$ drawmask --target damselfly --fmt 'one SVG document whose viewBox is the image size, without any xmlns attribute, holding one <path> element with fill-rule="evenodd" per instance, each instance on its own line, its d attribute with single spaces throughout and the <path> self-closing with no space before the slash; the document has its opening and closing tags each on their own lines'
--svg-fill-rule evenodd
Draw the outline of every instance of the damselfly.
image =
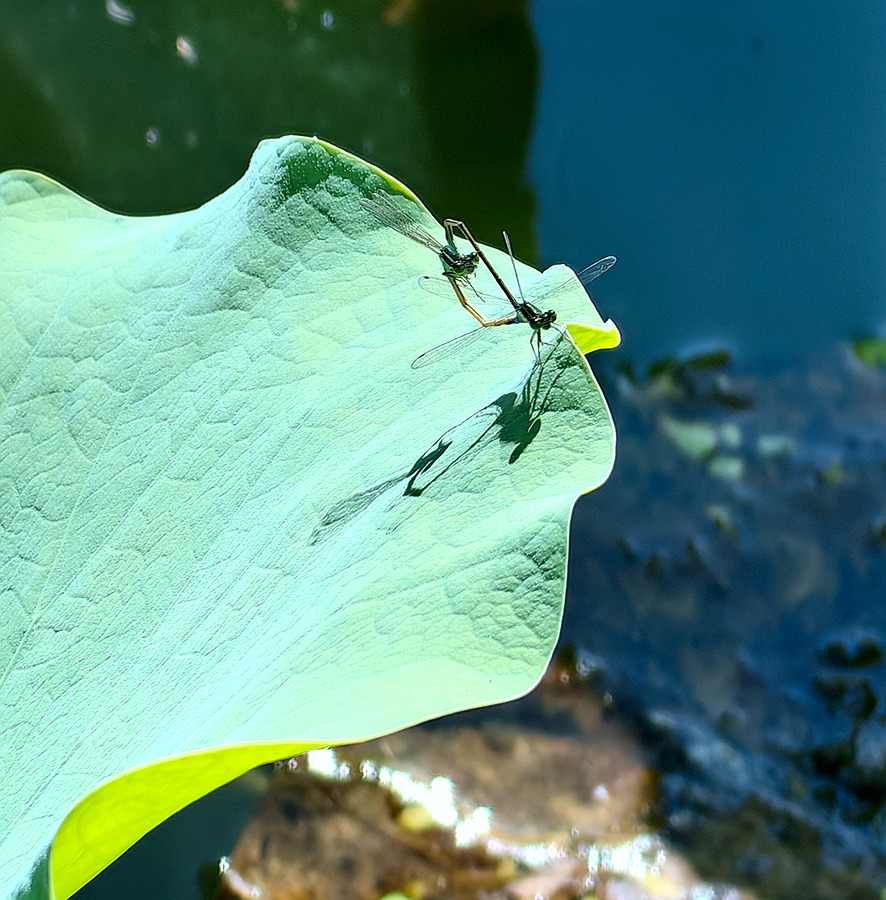
<svg viewBox="0 0 886 900">
<path fill-rule="evenodd" d="M 556 320 L 556 314 L 552 309 L 542 313 L 537 304 L 546 304 L 561 295 L 573 285 L 576 278 L 584 285 L 589 284 L 616 264 L 616 256 L 606 256 L 576 274 L 571 273 L 562 279 L 539 287 L 531 286 L 530 291 L 532 302 L 528 301 L 523 294 L 507 235 L 504 235 L 514 267 L 514 272 L 521 300 L 517 301 L 484 257 L 484 261 L 493 274 L 514 311 L 514 315 L 496 320 L 497 324 L 516 324 L 524 321 L 533 328 L 533 337 L 541 343 L 541 332 L 553 326 Z M 420 368 L 434 363 L 451 353 L 473 342 L 485 333 L 487 325 L 458 336 L 427 351 L 415 359 L 412 364 L 412 368 Z M 449 296 L 453 286 L 447 279 L 424 275 L 419 282 L 423 289 L 440 296 Z M 503 298 L 486 293 L 480 293 L 470 283 L 468 287 L 476 299 L 501 303 Z"/>
<path fill-rule="evenodd" d="M 444 224 L 446 239 L 445 244 L 438 240 L 415 218 L 394 202 L 388 192 L 376 191 L 369 197 L 360 199 L 360 204 L 381 223 L 413 241 L 437 254 L 443 267 L 443 274 L 450 277 L 465 278 L 475 271 L 481 258 L 474 252 L 464 254 L 460 253 L 455 243 L 453 230 L 448 227 L 449 220 Z"/>
<path fill-rule="evenodd" d="M 437 254 L 443 268 L 443 275 L 462 306 L 478 321 L 485 326 L 505 324 L 505 320 L 493 321 L 486 318 L 468 300 L 463 288 L 467 286 L 481 259 L 497 278 L 488 261 L 462 222 L 451 219 L 444 220 L 446 242 L 442 243 L 436 238 L 416 219 L 395 203 L 388 193 L 377 191 L 369 197 L 360 199 L 360 203 L 377 221 Z M 474 252 L 461 254 L 455 243 L 455 231 L 459 230 L 474 248 Z"/>
</svg>

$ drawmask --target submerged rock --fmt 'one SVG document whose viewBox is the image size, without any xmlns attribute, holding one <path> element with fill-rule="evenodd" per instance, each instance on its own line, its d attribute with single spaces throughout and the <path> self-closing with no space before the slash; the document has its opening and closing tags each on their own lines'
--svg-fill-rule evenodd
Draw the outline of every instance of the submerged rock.
<svg viewBox="0 0 886 900">
<path fill-rule="evenodd" d="M 724 367 L 671 366 L 642 383 L 624 378 L 613 411 L 619 430 L 619 457 L 609 483 L 577 504 L 572 526 L 571 567 L 564 634 L 595 661 L 602 685 L 654 755 L 661 773 L 662 807 L 670 835 L 681 840 L 704 875 L 749 885 L 768 897 L 878 898 L 886 880 L 886 549 L 882 539 L 886 492 L 886 372 L 862 363 L 843 345 L 828 356 L 733 378 Z M 725 454 L 742 462 L 737 478 L 719 478 L 710 463 Z M 684 436 L 703 432 L 709 439 L 705 454 L 687 453 Z M 727 447 L 719 436 L 730 433 L 742 436 Z M 723 396 L 745 398 L 746 403 L 723 402 Z"/>
</svg>

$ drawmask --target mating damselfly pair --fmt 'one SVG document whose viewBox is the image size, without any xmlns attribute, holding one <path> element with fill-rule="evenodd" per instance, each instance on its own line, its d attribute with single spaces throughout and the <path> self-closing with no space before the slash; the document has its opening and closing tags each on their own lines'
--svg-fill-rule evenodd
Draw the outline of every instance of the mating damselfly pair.
<svg viewBox="0 0 886 900">
<path fill-rule="evenodd" d="M 486 328 L 525 323 L 531 326 L 533 347 L 537 354 L 542 342 L 542 333 L 555 326 L 557 315 L 554 309 L 543 310 L 539 305 L 554 299 L 574 284 L 576 276 L 571 273 L 564 279 L 533 292 L 532 302 L 526 298 L 521 287 L 515 260 L 507 234 L 502 232 L 513 268 L 519 299 L 513 293 L 490 262 L 463 222 L 451 218 L 444 221 L 445 243 L 437 239 L 419 222 L 394 202 L 388 193 L 377 191 L 369 197 L 360 199 L 361 205 L 381 223 L 435 253 L 443 269 L 441 277 L 423 276 L 418 283 L 427 291 L 445 296 L 455 295 L 459 303 L 479 322 L 481 327 L 445 342 L 422 354 L 413 361 L 412 368 L 418 368 L 433 363 L 483 334 Z M 504 297 L 499 297 L 478 291 L 471 280 L 482 261 Z M 587 285 L 612 267 L 616 261 L 615 256 L 607 256 L 581 271 L 577 276 L 581 283 Z M 474 305 L 477 301 L 501 302 L 503 298 L 509 303 L 510 309 L 507 314 L 494 318 L 485 317 Z M 457 232 L 474 248 L 471 252 L 462 253 L 454 242 Z"/>
</svg>

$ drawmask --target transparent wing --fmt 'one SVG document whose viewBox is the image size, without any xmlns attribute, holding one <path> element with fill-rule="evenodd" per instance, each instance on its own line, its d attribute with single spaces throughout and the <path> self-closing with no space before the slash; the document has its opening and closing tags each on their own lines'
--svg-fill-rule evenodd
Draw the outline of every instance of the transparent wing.
<svg viewBox="0 0 886 900">
<path fill-rule="evenodd" d="M 367 198 L 360 198 L 360 204 L 380 223 L 391 228 L 406 237 L 438 254 L 444 249 L 444 245 L 429 232 L 418 222 L 396 204 L 386 192 L 377 191 Z"/>
<path fill-rule="evenodd" d="M 419 285 L 426 291 L 437 296 L 452 298 L 456 296 L 448 277 L 442 276 L 430 276 L 426 275 L 419 278 Z M 471 298 L 476 298 L 486 301 L 502 304 L 506 302 L 502 297 L 477 291 L 471 282 L 465 277 L 459 277 L 458 281 L 462 289 L 469 293 Z"/>
<path fill-rule="evenodd" d="M 419 285 L 428 292 L 437 296 L 452 298 L 456 296 L 448 278 L 444 276 L 430 276 L 426 275 L 419 278 Z M 485 302 L 497 304 L 504 310 L 510 310 L 510 303 L 502 296 L 478 291 L 467 277 L 458 277 L 459 286 L 469 295 L 469 299 L 479 299 Z"/>
<path fill-rule="evenodd" d="M 509 302 L 501 296 L 478 291 L 467 278 L 459 277 L 458 282 L 469 301 L 479 300 L 493 305 L 492 307 L 483 309 L 483 315 L 494 318 L 500 318 L 512 315 L 514 311 Z M 458 299 L 448 278 L 443 276 L 426 276 L 419 277 L 419 285 L 427 292 L 450 299 Z"/>
<path fill-rule="evenodd" d="M 498 329 L 506 326 L 501 326 L 480 327 L 451 339 L 432 348 L 418 356 L 411 364 L 411 368 L 418 369 L 438 363 L 451 354 L 481 339 L 495 339 Z M 537 351 L 551 342 L 549 338 L 556 334 L 555 344 L 566 335 L 566 329 L 561 326 L 554 324 L 539 331 L 530 331 L 530 342 Z"/>
<path fill-rule="evenodd" d="M 456 351 L 473 343 L 481 338 L 488 338 L 490 332 L 496 331 L 496 327 L 503 327 L 505 326 L 487 327 L 482 326 L 444 342 L 420 354 L 411 364 L 411 368 L 418 369 L 438 363 Z"/>
<path fill-rule="evenodd" d="M 529 286 L 525 298 L 528 302 L 542 304 L 554 299 L 572 286 L 576 277 L 586 286 L 610 269 L 616 262 L 616 257 L 608 256 L 585 268 L 575 275 L 570 274 L 555 282 L 541 287 Z M 453 289 L 447 278 L 440 276 L 422 276 L 419 280 L 420 286 L 429 293 L 450 298 L 454 296 Z M 477 291 L 467 279 L 459 279 L 463 289 L 469 290 L 472 296 L 488 302 L 503 304 L 505 299 L 496 295 Z"/>
<path fill-rule="evenodd" d="M 576 276 L 583 285 L 587 286 L 615 265 L 617 257 L 607 256 L 582 270 L 574 276 L 571 274 L 556 282 L 541 287 L 533 288 L 531 284 L 528 290 L 526 299 L 533 303 L 545 302 L 554 298 L 568 289 L 574 282 Z"/>
<path fill-rule="evenodd" d="M 430 276 L 426 275 L 420 277 L 418 280 L 419 285 L 427 292 L 435 295 L 452 299 L 456 296 L 452 286 L 448 278 L 444 277 Z M 462 285 L 468 286 L 466 280 L 462 278 Z M 472 289 L 472 294 L 475 293 Z"/>
<path fill-rule="evenodd" d="M 588 266 L 576 274 L 583 285 L 587 285 L 610 269 L 616 264 L 617 260 L 616 256 L 607 256 Z"/>
</svg>

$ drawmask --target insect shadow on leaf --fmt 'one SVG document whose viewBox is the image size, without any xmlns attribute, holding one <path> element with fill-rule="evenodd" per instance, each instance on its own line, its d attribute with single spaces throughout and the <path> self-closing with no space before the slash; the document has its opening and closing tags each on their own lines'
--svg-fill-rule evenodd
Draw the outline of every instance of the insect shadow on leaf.
<svg viewBox="0 0 886 900">
<path fill-rule="evenodd" d="M 513 446 L 507 463 L 515 464 L 541 431 L 543 413 L 550 403 L 552 394 L 562 374 L 561 367 L 554 368 L 554 376 L 546 381 L 544 376 L 552 370 L 545 364 L 565 337 L 561 335 L 555 343 L 542 345 L 545 350 L 536 358 L 519 395 L 515 392 L 505 393 L 445 432 L 413 462 L 408 471 L 387 478 L 364 490 L 351 494 L 327 509 L 307 540 L 309 545 L 314 545 L 335 535 L 393 487 L 406 480 L 403 497 L 420 497 L 484 442 L 495 440 Z M 459 439 L 461 435 L 467 435 L 483 417 L 490 421 L 466 441 Z"/>
<path fill-rule="evenodd" d="M 554 377 L 546 384 L 543 379 L 547 361 L 564 338 L 562 334 L 554 344 L 541 346 L 548 348 L 538 356 L 520 393 L 508 392 L 444 433 L 438 440 L 434 448 L 418 459 L 424 463 L 413 468 L 404 492 L 404 496 L 419 496 L 462 460 L 466 455 L 493 435 L 501 442 L 515 445 L 507 462 L 514 464 L 541 431 L 543 413 L 561 375 L 561 370 L 557 367 Z M 459 442 L 453 436 L 447 443 L 446 438 L 472 421 L 491 414 L 493 418 L 472 440 L 453 453 Z M 433 471 L 433 476 L 421 484 L 420 479 Z"/>
</svg>

